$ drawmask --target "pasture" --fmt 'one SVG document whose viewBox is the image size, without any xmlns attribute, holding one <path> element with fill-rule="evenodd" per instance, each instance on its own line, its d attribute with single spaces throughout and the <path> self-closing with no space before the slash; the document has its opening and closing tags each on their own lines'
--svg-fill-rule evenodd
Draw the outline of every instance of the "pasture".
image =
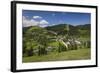
<svg viewBox="0 0 100 73">
<path fill-rule="evenodd" d="M 39 55 L 35 56 L 25 57 L 23 57 L 23 62 L 27 63 L 30 62 L 38 62 L 51 61 L 62 61 L 67 60 L 65 61 L 70 60 L 84 60 L 92 58 L 91 57 L 91 49 L 89 48 L 82 48 L 84 49 L 79 49 L 75 50 L 65 51 L 60 53 L 56 52 L 52 52 L 46 55 L 37 56 Z"/>
</svg>

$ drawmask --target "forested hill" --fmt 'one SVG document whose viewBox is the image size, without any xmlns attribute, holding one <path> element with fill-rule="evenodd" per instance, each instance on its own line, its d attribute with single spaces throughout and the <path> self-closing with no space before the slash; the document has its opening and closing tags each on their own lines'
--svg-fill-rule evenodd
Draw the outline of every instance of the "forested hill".
<svg viewBox="0 0 100 73">
<path fill-rule="evenodd" d="M 47 30 L 53 31 L 59 34 L 65 35 L 64 34 L 69 33 L 70 35 L 77 36 L 79 35 L 79 36 L 90 36 L 90 31 L 92 31 L 90 30 L 91 28 L 90 24 L 78 25 L 77 26 L 69 25 L 67 26 L 67 24 L 59 24 L 54 26 L 48 26 L 48 27 L 46 27 Z M 69 28 L 68 27 L 69 27 Z M 67 30 L 68 29 L 68 30 Z"/>
<path fill-rule="evenodd" d="M 33 31 L 34 32 L 41 31 L 41 34 L 44 33 L 42 31 L 49 32 L 47 31 L 51 31 L 57 33 L 59 35 L 64 35 L 68 34 L 74 36 L 78 36 L 82 37 L 80 36 L 85 37 L 90 37 L 91 27 L 91 25 L 90 24 L 78 25 L 76 26 L 64 24 L 57 24 L 59 25 L 50 26 L 43 28 L 38 26 L 24 27 L 23 28 L 23 34 L 27 33 L 25 32 L 31 33 Z M 32 31 L 29 31 L 30 30 Z"/>
</svg>

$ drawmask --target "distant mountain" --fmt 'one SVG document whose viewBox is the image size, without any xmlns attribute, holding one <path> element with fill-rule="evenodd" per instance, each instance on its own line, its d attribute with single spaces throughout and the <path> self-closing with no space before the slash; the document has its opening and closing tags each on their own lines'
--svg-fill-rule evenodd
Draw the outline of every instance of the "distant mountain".
<svg viewBox="0 0 100 73">
<path fill-rule="evenodd" d="M 23 33 L 25 36 L 25 33 L 28 37 L 28 35 L 32 36 L 29 34 L 34 33 L 35 33 L 35 32 L 39 34 L 46 34 L 50 36 L 52 36 L 56 34 L 58 35 L 62 35 L 62 36 L 67 34 L 71 36 L 85 37 L 90 37 L 90 31 L 91 33 L 90 29 L 91 31 L 91 25 L 89 24 L 79 25 L 75 26 L 66 24 L 57 24 L 59 25 L 50 26 L 43 28 L 38 26 L 24 27 L 23 28 Z M 68 29 L 68 27 L 69 27 L 69 28 Z"/>
<path fill-rule="evenodd" d="M 76 27 L 77 29 L 86 30 L 90 30 L 91 29 L 91 25 L 89 24 L 85 24 L 83 25 L 77 25 Z"/>
<path fill-rule="evenodd" d="M 66 34 L 67 32 L 67 24 L 57 24 L 59 25 L 49 26 L 45 28 L 48 30 L 53 31 L 59 34 Z M 71 25 L 69 25 L 69 28 L 73 28 L 73 26 Z"/>
<path fill-rule="evenodd" d="M 66 24 L 57 24 L 59 25 L 49 26 L 45 28 L 48 30 L 53 31 L 59 34 L 63 35 L 68 33 L 69 35 L 76 36 L 81 36 L 79 35 L 86 36 L 90 36 L 90 28 L 91 30 L 90 24 L 78 25 L 76 26 Z M 70 27 L 68 28 L 67 27 L 67 25 Z M 67 29 L 69 29 L 69 31 L 67 30 Z"/>
</svg>

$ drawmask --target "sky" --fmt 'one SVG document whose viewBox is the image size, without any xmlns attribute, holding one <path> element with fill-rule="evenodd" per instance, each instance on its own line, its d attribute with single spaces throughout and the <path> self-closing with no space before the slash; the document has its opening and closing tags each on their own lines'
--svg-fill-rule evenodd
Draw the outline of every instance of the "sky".
<svg viewBox="0 0 100 73">
<path fill-rule="evenodd" d="M 59 24 L 70 24 L 76 26 L 76 25 L 91 24 L 91 14 L 89 13 L 84 13 L 80 12 L 82 13 L 76 12 L 62 12 L 48 11 L 42 11 L 28 10 L 23 10 L 22 12 L 23 20 L 22 18 L 23 26 L 24 27 L 33 26 L 37 26 L 44 27 L 51 26 Z"/>
</svg>

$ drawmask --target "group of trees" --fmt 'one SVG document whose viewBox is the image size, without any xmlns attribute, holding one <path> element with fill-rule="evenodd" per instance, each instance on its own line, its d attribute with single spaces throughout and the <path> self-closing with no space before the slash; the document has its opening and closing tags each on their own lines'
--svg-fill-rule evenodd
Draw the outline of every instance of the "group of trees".
<svg viewBox="0 0 100 73">
<path fill-rule="evenodd" d="M 60 53 L 61 52 L 65 51 L 78 49 L 78 46 L 76 42 L 75 41 L 76 40 L 70 37 L 77 37 L 72 35 L 70 35 L 74 33 L 70 32 L 72 33 L 69 32 L 69 26 L 65 26 L 65 28 L 59 32 L 58 31 L 57 29 L 53 29 L 53 28 L 51 29 L 55 31 L 48 30 L 46 30 L 50 28 L 46 28 L 46 29 L 36 26 L 31 26 L 33 27 L 23 28 L 24 32 L 23 30 L 23 56 L 28 56 L 37 55 L 39 56 L 49 54 L 47 53 L 51 50 L 47 48 L 50 46 L 52 48 L 56 49 L 56 52 Z M 82 42 L 81 46 L 82 44 L 85 48 L 86 47 L 90 48 L 90 41 L 82 41 Z M 55 46 L 52 46 L 48 43 L 52 43 L 52 41 L 55 42 L 59 43 L 56 45 L 56 48 L 53 47 Z M 66 44 L 67 40 L 70 44 L 67 44 L 68 47 L 65 46 L 67 45 L 64 45 L 61 41 L 65 42 Z M 72 39 L 73 41 L 68 41 L 68 39 Z M 73 31 L 75 32 L 74 29 Z M 59 28 L 61 28 L 60 26 Z M 52 39 L 53 37 L 53 41 Z"/>
<path fill-rule="evenodd" d="M 38 55 L 44 54 L 48 54 L 46 53 L 46 49 L 48 42 L 49 42 L 48 37 L 46 34 L 46 30 L 43 29 L 38 27 L 33 27 L 35 28 L 29 28 L 31 29 L 27 30 L 28 31 L 24 33 L 27 33 L 22 36 L 24 36 L 23 43 L 24 44 L 23 47 L 23 53 L 24 53 L 28 56 L 32 56 L 34 53 L 34 49 L 38 49 L 37 50 Z"/>
</svg>

